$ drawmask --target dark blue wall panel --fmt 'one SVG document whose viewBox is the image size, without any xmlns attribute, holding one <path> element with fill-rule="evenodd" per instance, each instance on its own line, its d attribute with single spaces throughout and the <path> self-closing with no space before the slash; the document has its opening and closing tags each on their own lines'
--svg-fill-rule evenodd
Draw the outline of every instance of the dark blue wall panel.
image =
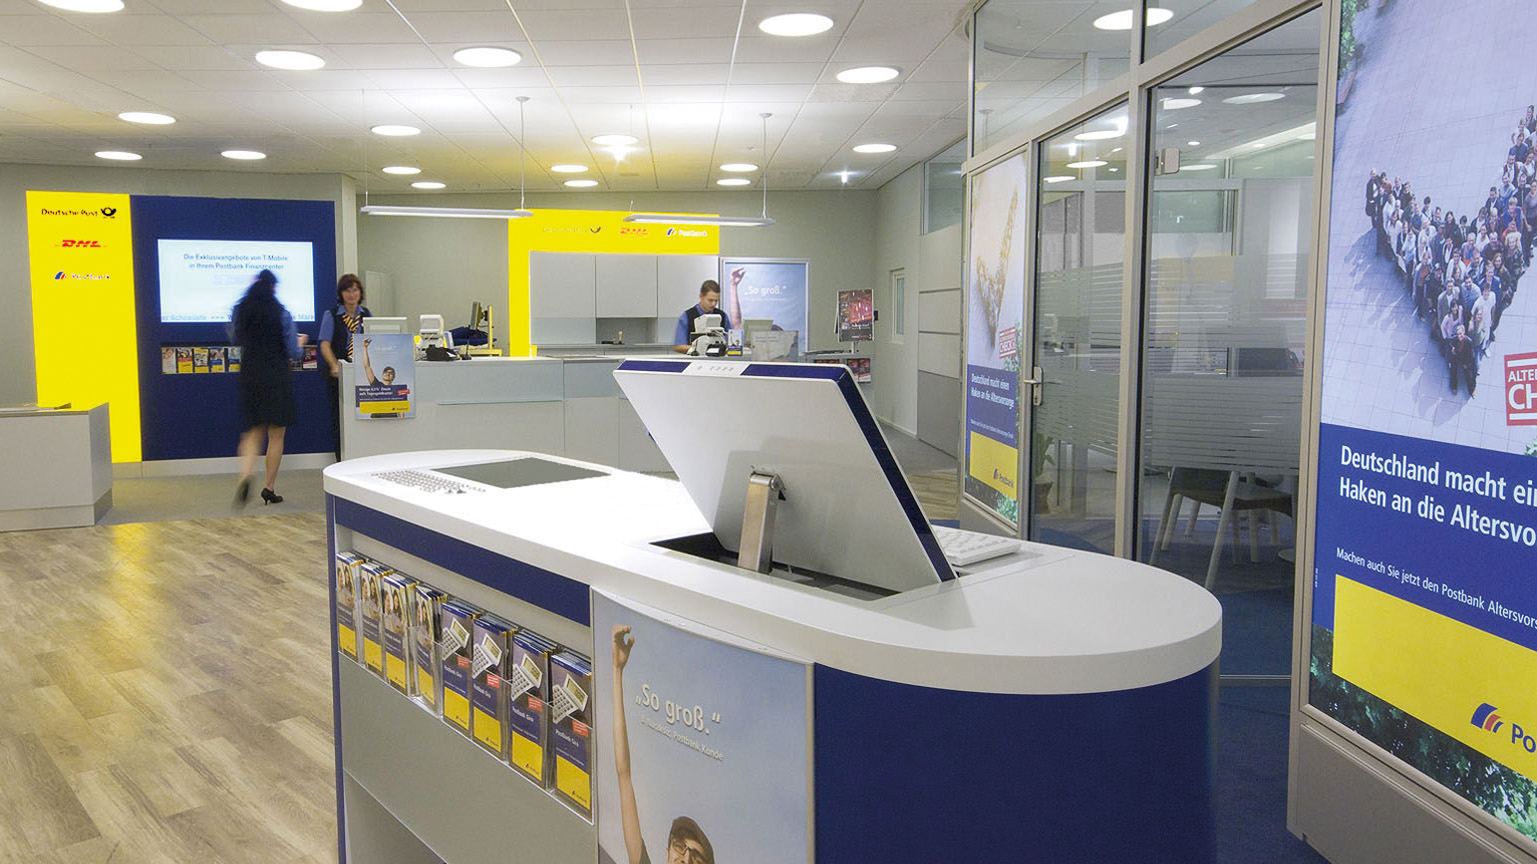
<svg viewBox="0 0 1537 864">
<path fill-rule="evenodd" d="M 1214 831 L 1212 800 L 1215 666 L 1166 684 L 1115 692 L 1060 695 L 1016 695 L 949 691 L 872 679 L 818 664 L 814 670 L 816 858 L 819 864 L 931 862 L 1102 862 L 1112 864 L 1203 864 L 1214 859 Z"/>
<path fill-rule="evenodd" d="M 144 461 L 234 456 L 241 426 L 235 374 L 162 375 L 160 352 L 161 345 L 228 345 L 225 325 L 206 323 L 160 323 L 158 239 L 176 239 L 309 241 L 313 244 L 316 322 L 298 322 L 299 331 L 315 339 L 319 315 L 333 304 L 337 271 L 335 256 L 335 204 L 329 201 L 132 196 L 137 325 L 143 454 Z M 286 453 L 316 453 L 333 451 L 325 383 L 320 370 L 294 371 L 298 421 L 287 433 Z"/>
</svg>

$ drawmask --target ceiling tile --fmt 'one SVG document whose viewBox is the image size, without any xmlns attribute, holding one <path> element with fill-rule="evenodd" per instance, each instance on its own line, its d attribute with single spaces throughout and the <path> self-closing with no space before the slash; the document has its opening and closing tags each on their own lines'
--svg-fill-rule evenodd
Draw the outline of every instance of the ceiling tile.
<svg viewBox="0 0 1537 864">
<path fill-rule="evenodd" d="M 215 42 L 230 44 L 299 45 L 312 44 L 318 41 L 293 19 L 279 13 L 274 12 L 266 15 L 253 15 L 241 14 L 189 15 L 182 19 L 184 23 Z"/>
<path fill-rule="evenodd" d="M 547 66 L 576 65 L 632 65 L 636 62 L 634 49 L 628 40 L 552 41 L 537 43 L 536 48 L 538 60 Z"/>
<path fill-rule="evenodd" d="M 74 25 L 63 17 L 46 14 L 0 15 L 0 41 L 16 47 L 107 45 L 106 41 Z"/>
<path fill-rule="evenodd" d="M 385 45 L 363 44 L 359 45 L 340 45 L 328 46 L 330 50 L 343 65 L 353 69 L 376 70 L 428 69 L 441 69 L 445 65 L 441 58 L 430 48 L 421 44 L 407 45 Z"/>
<path fill-rule="evenodd" d="M 424 39 L 432 43 L 449 42 L 478 44 L 488 40 L 494 43 L 500 40 L 523 40 L 524 36 L 511 12 L 504 3 L 499 11 L 469 12 L 420 12 L 407 14 L 407 18 Z"/>
<path fill-rule="evenodd" d="M 42 46 L 29 49 L 34 55 L 66 68 L 88 73 L 120 69 L 139 70 L 156 68 L 155 64 L 131 49 L 107 46 L 61 46 L 57 47 Z"/>
<path fill-rule="evenodd" d="M 537 44 L 543 40 L 558 41 L 575 37 L 594 40 L 629 40 L 631 36 L 630 23 L 621 7 L 612 10 L 594 9 L 571 9 L 563 7 L 558 9 L 525 11 L 520 4 L 514 4 L 518 11 L 517 20 L 521 22 L 528 37 Z"/>
<path fill-rule="evenodd" d="M 727 37 L 710 37 L 706 38 L 679 38 L 655 39 L 639 42 L 636 46 L 636 51 L 643 68 L 648 64 L 658 64 L 685 65 L 693 63 L 708 64 L 729 63 L 732 58 L 734 39 Z"/>
<path fill-rule="evenodd" d="M 333 44 L 387 43 L 420 44 L 419 38 L 402 17 L 391 12 L 375 13 L 354 12 L 343 15 L 315 12 L 294 9 L 290 14 L 309 33 L 322 43 Z"/>
<path fill-rule="evenodd" d="M 150 46 L 204 46 L 212 44 L 207 37 L 170 16 L 157 14 L 125 14 L 121 15 L 91 15 L 77 16 L 71 20 L 75 25 L 117 45 Z"/>
</svg>

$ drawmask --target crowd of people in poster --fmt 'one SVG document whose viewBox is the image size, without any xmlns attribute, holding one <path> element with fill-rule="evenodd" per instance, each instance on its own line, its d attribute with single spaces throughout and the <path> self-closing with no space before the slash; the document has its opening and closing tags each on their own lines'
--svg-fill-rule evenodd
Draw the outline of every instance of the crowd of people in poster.
<svg viewBox="0 0 1537 864">
<path fill-rule="evenodd" d="M 1454 394 L 1463 384 L 1470 395 L 1476 391 L 1479 364 L 1494 341 L 1502 315 L 1514 298 L 1519 282 L 1531 263 L 1537 215 L 1537 106 L 1529 105 L 1511 133 L 1509 150 L 1499 177 L 1475 215 L 1459 214 L 1436 204 L 1430 196 L 1417 197 L 1409 180 L 1373 171 L 1366 185 L 1365 207 L 1376 232 L 1378 254 L 1391 258 L 1404 280 L 1404 289 L 1448 364 L 1449 385 Z"/>
</svg>

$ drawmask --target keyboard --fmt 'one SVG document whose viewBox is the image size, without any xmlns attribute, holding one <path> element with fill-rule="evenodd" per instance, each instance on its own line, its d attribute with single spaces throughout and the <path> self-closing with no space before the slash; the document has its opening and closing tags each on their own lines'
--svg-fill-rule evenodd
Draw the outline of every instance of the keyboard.
<svg viewBox="0 0 1537 864">
<path fill-rule="evenodd" d="M 462 494 L 474 491 L 480 491 L 478 487 L 465 484 L 437 475 L 417 470 L 398 470 L 374 473 L 373 477 L 393 483 L 417 489 L 428 493 L 451 494 Z"/>
<path fill-rule="evenodd" d="M 967 531 L 945 526 L 932 526 L 932 530 L 945 557 L 952 566 L 962 567 L 1015 553 L 1021 548 L 1022 542 L 1013 538 Z"/>
</svg>

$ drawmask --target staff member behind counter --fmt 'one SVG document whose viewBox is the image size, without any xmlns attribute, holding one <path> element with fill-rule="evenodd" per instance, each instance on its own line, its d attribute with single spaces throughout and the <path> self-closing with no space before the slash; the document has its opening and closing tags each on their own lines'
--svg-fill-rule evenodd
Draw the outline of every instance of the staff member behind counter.
<svg viewBox="0 0 1537 864">
<path fill-rule="evenodd" d="M 362 332 L 362 319 L 371 316 L 371 312 L 362 304 L 364 289 L 359 277 L 349 273 L 340 277 L 337 287 L 337 305 L 323 314 L 318 334 L 319 350 L 325 362 L 335 455 L 339 462 L 341 457 L 340 430 L 339 387 L 341 370 L 340 359 L 351 360 L 354 352 L 353 335 Z"/>
<path fill-rule="evenodd" d="M 688 353 L 693 340 L 694 326 L 695 321 L 700 315 L 711 314 L 723 314 L 723 326 L 727 329 L 740 329 L 742 325 L 742 314 L 736 296 L 736 287 L 741 280 L 743 271 L 739 268 L 731 273 L 732 301 L 728 310 L 719 309 L 721 294 L 720 285 L 714 279 L 707 279 L 701 285 L 698 304 L 684 311 L 679 317 L 675 331 L 674 350 L 679 353 Z"/>
</svg>

